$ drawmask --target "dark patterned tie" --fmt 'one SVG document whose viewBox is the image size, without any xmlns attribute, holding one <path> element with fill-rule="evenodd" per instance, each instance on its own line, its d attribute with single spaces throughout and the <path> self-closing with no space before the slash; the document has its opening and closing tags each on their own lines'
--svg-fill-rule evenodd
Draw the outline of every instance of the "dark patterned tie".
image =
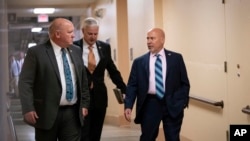
<svg viewBox="0 0 250 141">
<path fill-rule="evenodd" d="M 162 70 L 162 62 L 160 58 L 160 56 L 158 53 L 156 56 L 157 58 L 155 62 L 155 78 L 156 90 L 156 94 L 158 98 L 162 99 L 164 96 L 164 91 L 166 90 L 164 90 Z"/>
<path fill-rule="evenodd" d="M 70 68 L 67 57 L 66 56 L 66 50 L 64 49 L 62 49 L 62 55 L 63 65 L 65 77 L 66 85 L 66 99 L 69 101 L 71 101 L 73 97 L 73 85 L 71 73 Z"/>
</svg>

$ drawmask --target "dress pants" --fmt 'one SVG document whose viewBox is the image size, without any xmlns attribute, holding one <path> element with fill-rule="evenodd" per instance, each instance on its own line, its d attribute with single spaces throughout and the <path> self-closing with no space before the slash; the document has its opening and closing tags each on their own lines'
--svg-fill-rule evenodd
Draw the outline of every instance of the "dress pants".
<svg viewBox="0 0 250 141">
<path fill-rule="evenodd" d="M 59 108 L 57 118 L 52 128 L 47 130 L 36 128 L 35 129 L 35 135 L 36 141 L 80 141 L 81 126 L 79 118 L 79 108 L 76 106 L 63 106 Z"/>
<path fill-rule="evenodd" d="M 158 135 L 160 122 L 162 121 L 163 122 L 163 126 L 165 138 L 166 141 L 180 141 L 179 136 L 180 131 L 182 123 L 183 116 L 183 112 L 176 118 L 171 118 L 168 113 L 165 101 L 159 99 L 154 95 L 148 95 L 146 101 L 145 100 L 145 105 L 142 110 L 142 116 L 141 129 L 142 133 L 140 137 L 140 141 L 155 141 Z"/>
<path fill-rule="evenodd" d="M 94 100 L 91 96 L 95 95 L 93 94 L 93 90 L 90 90 L 90 107 L 88 113 L 88 114 L 85 118 L 84 122 L 84 126 L 82 127 L 81 136 L 81 141 L 100 141 L 103 127 L 105 117 L 106 113 L 106 107 L 100 108 L 95 107 L 94 104 Z"/>
</svg>

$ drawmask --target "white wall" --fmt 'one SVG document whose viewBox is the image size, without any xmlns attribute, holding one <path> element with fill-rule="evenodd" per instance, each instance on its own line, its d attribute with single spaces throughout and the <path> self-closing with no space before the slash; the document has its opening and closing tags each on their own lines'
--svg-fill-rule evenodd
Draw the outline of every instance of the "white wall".
<svg viewBox="0 0 250 141">
<path fill-rule="evenodd" d="M 163 10 L 164 8 L 164 28 L 166 32 L 167 42 L 167 48 L 179 52 L 183 54 L 189 76 L 191 87 L 190 94 L 212 101 L 219 101 L 223 100 L 224 104 L 224 108 L 216 107 L 190 99 L 189 108 L 185 110 L 185 115 L 181 135 L 193 141 L 222 141 L 227 139 L 227 132 L 230 124 L 249 124 L 249 116 L 241 112 L 242 108 L 249 104 L 250 99 L 248 81 L 250 81 L 249 68 L 249 55 L 250 49 L 248 40 L 250 31 L 249 14 L 250 4 L 248 0 L 234 1 L 236 0 L 226 0 L 225 5 L 219 0 L 164 0 Z M 224 71 L 224 61 L 228 62 L 227 72 Z"/>
</svg>

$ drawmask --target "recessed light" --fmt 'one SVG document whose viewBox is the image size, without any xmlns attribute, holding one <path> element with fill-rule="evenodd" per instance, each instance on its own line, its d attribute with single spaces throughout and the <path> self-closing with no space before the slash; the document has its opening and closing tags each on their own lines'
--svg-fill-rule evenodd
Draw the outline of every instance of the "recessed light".
<svg viewBox="0 0 250 141">
<path fill-rule="evenodd" d="M 40 27 L 35 27 L 31 29 L 31 32 L 39 32 L 43 29 Z"/>
<path fill-rule="evenodd" d="M 53 14 L 55 12 L 55 8 L 34 8 L 33 13 L 36 14 Z"/>
</svg>

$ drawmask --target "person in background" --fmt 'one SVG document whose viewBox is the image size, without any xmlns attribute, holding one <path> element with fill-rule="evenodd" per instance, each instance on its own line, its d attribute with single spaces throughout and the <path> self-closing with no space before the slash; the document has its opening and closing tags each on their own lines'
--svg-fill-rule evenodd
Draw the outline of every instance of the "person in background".
<svg viewBox="0 0 250 141">
<path fill-rule="evenodd" d="M 134 120 L 136 124 L 141 124 L 141 132 L 140 141 L 155 141 L 158 135 L 160 122 L 163 121 L 163 128 L 165 136 L 165 141 L 178 141 L 180 140 L 179 136 L 184 115 L 184 108 L 188 106 L 190 85 L 185 65 L 181 54 L 174 52 L 168 50 L 164 48 L 165 34 L 163 30 L 159 28 L 154 28 L 149 30 L 147 34 L 147 44 L 149 51 L 145 54 L 135 59 L 132 66 L 129 78 L 127 85 L 127 91 L 125 101 L 125 109 L 124 113 L 125 117 L 128 121 L 131 121 L 131 117 L 132 109 L 136 99 L 137 99 L 136 108 L 136 116 Z"/>
<path fill-rule="evenodd" d="M 18 91 L 18 87 L 19 75 L 21 71 L 18 61 L 15 56 L 16 55 L 11 55 L 10 58 L 10 69 L 9 67 L 10 73 L 10 92 L 14 94 L 15 97 L 18 97 L 19 95 Z"/>
<path fill-rule="evenodd" d="M 81 49 L 73 44 L 74 32 L 74 27 L 71 21 L 63 18 L 56 18 L 51 24 L 49 28 L 49 35 L 50 39 L 45 43 L 28 49 L 27 54 L 25 58 L 20 76 L 19 85 L 19 89 L 23 115 L 24 115 L 24 121 L 30 125 L 35 127 L 35 141 L 80 141 L 81 124 L 83 126 L 84 117 L 88 114 L 89 100 L 89 94 L 87 76 L 81 56 Z"/>
<path fill-rule="evenodd" d="M 89 113 L 85 120 L 85 124 L 82 129 L 82 137 L 81 141 L 100 141 L 103 125 L 106 113 L 107 103 L 108 102 L 107 89 L 104 80 L 105 70 L 107 70 L 112 81 L 116 86 L 117 88 L 121 89 L 121 91 L 124 95 L 126 92 L 126 86 L 124 82 L 120 73 L 114 63 L 111 57 L 111 49 L 110 45 L 99 40 L 97 40 L 99 31 L 99 26 L 97 20 L 91 17 L 90 17 L 83 20 L 82 24 L 82 28 L 83 38 L 79 40 L 74 42 L 74 44 L 80 46 L 82 49 L 82 58 L 84 62 L 87 73 L 89 85 L 90 97 L 90 104 Z"/>
<path fill-rule="evenodd" d="M 18 60 L 18 64 L 21 71 L 23 64 L 25 55 L 24 52 L 20 51 L 19 54 Z"/>
</svg>

